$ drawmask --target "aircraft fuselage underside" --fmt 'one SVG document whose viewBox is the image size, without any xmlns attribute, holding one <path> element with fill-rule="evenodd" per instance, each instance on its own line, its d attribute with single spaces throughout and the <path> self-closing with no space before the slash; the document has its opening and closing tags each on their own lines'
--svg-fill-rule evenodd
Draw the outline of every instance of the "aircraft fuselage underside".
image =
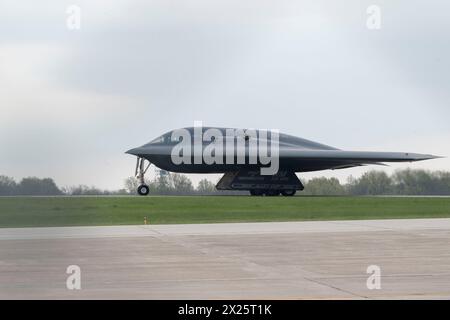
<svg viewBox="0 0 450 320">
<path fill-rule="evenodd" d="M 259 170 L 243 170 L 235 172 L 229 172 L 224 175 L 218 183 L 216 187 L 219 190 L 260 190 L 264 191 L 271 190 L 303 190 L 304 186 L 293 171 L 280 171 L 275 175 L 269 176 L 260 174 Z"/>
</svg>

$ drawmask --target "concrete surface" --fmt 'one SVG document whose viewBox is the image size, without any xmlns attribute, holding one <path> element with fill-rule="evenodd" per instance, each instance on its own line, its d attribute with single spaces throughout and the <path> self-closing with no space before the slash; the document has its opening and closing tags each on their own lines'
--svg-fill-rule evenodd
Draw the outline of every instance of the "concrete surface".
<svg viewBox="0 0 450 320">
<path fill-rule="evenodd" d="M 417 298 L 450 299 L 450 219 L 416 219 L 411 220 L 336 221 L 318 222 L 256 223 L 91 227 L 0 229 L 0 299 L 133 299 L 354 299 L 377 298 L 400 299 Z M 67 290 L 66 285 L 68 265 L 78 265 L 81 269 L 81 290 Z M 365 284 L 369 276 L 366 272 L 369 264 L 381 267 L 381 289 L 369 290 Z"/>
</svg>

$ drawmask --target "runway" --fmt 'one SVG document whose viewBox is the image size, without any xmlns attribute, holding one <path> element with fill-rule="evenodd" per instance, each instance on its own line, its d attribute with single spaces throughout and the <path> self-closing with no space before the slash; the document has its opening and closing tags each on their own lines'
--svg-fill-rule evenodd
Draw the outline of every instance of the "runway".
<svg viewBox="0 0 450 320">
<path fill-rule="evenodd" d="M 0 229 L 0 299 L 301 299 L 450 299 L 450 219 L 413 219 L 409 220 L 371 220 L 349 221 L 169 225 L 88 227 Z M 69 290 L 66 286 L 67 275 L 66 270 L 69 265 L 79 265 L 81 290 Z M 374 265 L 380 268 L 380 289 L 369 289 L 367 268 Z"/>
</svg>

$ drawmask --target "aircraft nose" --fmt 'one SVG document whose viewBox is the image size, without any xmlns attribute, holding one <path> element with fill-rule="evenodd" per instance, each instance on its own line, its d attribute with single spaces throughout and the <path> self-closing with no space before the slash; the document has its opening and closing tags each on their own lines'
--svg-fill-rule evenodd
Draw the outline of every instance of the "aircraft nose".
<svg viewBox="0 0 450 320">
<path fill-rule="evenodd" d="M 142 147 L 137 147 L 139 148 L 133 148 L 125 152 L 127 154 L 136 155 L 134 156 L 139 156 L 145 153 L 144 152 L 144 151 Z"/>
</svg>

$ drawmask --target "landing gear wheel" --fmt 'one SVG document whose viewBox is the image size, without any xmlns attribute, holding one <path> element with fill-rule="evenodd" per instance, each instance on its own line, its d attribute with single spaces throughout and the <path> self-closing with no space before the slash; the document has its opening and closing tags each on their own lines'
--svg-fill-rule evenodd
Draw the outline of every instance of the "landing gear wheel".
<svg viewBox="0 0 450 320">
<path fill-rule="evenodd" d="M 278 190 L 267 190 L 264 192 L 265 196 L 278 196 L 280 193 L 280 191 Z"/>
<path fill-rule="evenodd" d="M 296 194 L 296 190 L 294 189 L 290 189 L 292 190 L 282 190 L 281 193 L 283 196 L 294 196 Z"/>
<path fill-rule="evenodd" d="M 149 187 L 146 185 L 140 185 L 137 190 L 139 195 L 144 196 L 148 195 L 149 193 Z"/>
<path fill-rule="evenodd" d="M 250 190 L 250 195 L 253 196 L 261 196 L 263 195 L 263 191 L 262 190 L 254 189 L 252 190 Z"/>
</svg>

